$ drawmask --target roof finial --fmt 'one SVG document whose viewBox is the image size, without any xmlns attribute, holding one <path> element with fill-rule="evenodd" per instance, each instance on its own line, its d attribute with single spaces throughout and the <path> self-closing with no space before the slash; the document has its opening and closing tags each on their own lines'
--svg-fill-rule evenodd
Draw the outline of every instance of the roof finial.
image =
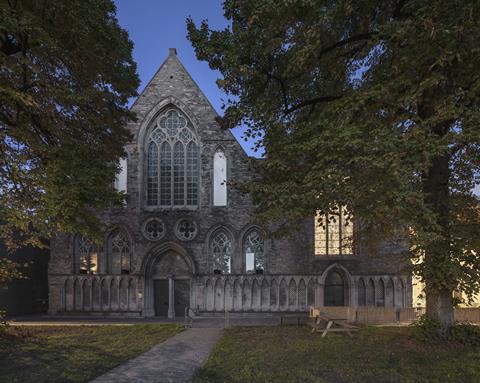
<svg viewBox="0 0 480 383">
<path fill-rule="evenodd" d="M 177 51 L 176 48 L 169 48 L 169 54 L 173 55 L 177 55 Z"/>
</svg>

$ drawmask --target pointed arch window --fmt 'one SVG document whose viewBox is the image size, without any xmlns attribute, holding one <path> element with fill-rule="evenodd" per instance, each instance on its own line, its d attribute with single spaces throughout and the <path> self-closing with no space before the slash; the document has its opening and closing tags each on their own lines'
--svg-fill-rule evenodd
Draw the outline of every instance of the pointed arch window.
<svg viewBox="0 0 480 383">
<path fill-rule="evenodd" d="M 327 217 L 323 214 L 317 214 L 315 218 L 315 255 L 353 255 L 353 218 L 345 206 L 343 206 L 335 212 Z"/>
<path fill-rule="evenodd" d="M 263 272 L 265 268 L 264 239 L 262 235 L 258 229 L 255 228 L 248 231 L 245 236 L 243 243 L 243 252 L 245 259 L 245 271 L 250 273 L 255 272 Z"/>
<path fill-rule="evenodd" d="M 75 266 L 74 264 L 75 273 L 84 274 L 95 274 L 99 272 L 99 248 L 94 242 L 87 238 L 83 236 L 77 236 L 76 239 Z"/>
<path fill-rule="evenodd" d="M 126 232 L 122 229 L 117 228 L 112 231 L 108 238 L 108 271 L 113 274 L 129 274 L 131 270 L 131 244 L 128 236 Z"/>
<path fill-rule="evenodd" d="M 214 154 L 213 163 L 213 206 L 227 206 L 227 160 L 224 152 L 222 149 L 218 149 Z"/>
<path fill-rule="evenodd" d="M 232 245 L 232 241 L 230 235 L 223 229 L 219 229 L 212 235 L 211 240 L 210 246 L 212 258 L 213 268 L 214 273 L 218 274 L 227 273 L 231 273 L 231 263 Z"/>
<path fill-rule="evenodd" d="M 176 109 L 169 109 L 156 120 L 155 126 L 147 137 L 146 148 L 146 204 L 150 206 L 171 207 L 196 207 L 198 203 L 199 179 L 199 141 L 187 118 Z"/>
</svg>

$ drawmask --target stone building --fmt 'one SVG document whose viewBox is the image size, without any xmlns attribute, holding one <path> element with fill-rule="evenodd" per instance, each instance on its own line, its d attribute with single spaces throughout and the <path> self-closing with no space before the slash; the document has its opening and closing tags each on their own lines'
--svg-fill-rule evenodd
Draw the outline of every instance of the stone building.
<svg viewBox="0 0 480 383">
<path fill-rule="evenodd" d="M 133 139 L 126 148 L 128 156 L 121 162 L 123 169 L 115 186 L 128 195 L 126 205 L 99 213 L 108 229 L 102 246 L 95 245 L 85 237 L 60 235 L 52 240 L 49 269 L 49 310 L 50 314 L 85 313 L 101 315 L 182 316 L 187 306 L 200 313 L 229 311 L 246 312 L 304 311 L 311 305 L 406 307 L 411 304 L 411 282 L 409 275 L 401 273 L 403 262 L 397 262 L 399 249 L 391 248 L 372 255 L 355 245 L 354 223 L 340 220 L 324 229 L 316 227 L 314 216 L 305 225 L 305 230 L 285 239 L 273 239 L 268 236 L 268 229 L 254 224 L 252 200 L 225 182 L 229 180 L 244 180 L 251 176 L 251 159 L 245 153 L 230 131 L 222 130 L 215 121 L 216 112 L 179 60 L 173 49 L 131 108 L 137 115 L 137 121 L 129 124 Z"/>
</svg>

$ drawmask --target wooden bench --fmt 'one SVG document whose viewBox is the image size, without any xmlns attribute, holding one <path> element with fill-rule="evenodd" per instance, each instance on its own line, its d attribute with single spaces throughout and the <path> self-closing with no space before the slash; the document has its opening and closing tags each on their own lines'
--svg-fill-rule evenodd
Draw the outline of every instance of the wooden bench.
<svg viewBox="0 0 480 383">
<path fill-rule="evenodd" d="M 351 332 L 359 329 L 355 326 L 348 323 L 347 324 L 348 318 L 334 317 L 315 308 L 310 308 L 310 312 L 311 322 L 309 323 L 312 327 L 312 333 L 317 332 L 322 332 L 321 338 L 324 338 L 328 332 L 346 332 L 351 338 L 352 336 Z"/>
</svg>

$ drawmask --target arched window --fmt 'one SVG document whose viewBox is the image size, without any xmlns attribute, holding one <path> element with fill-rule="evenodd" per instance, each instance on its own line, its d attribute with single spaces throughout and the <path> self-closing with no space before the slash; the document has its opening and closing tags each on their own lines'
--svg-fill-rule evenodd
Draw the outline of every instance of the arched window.
<svg viewBox="0 0 480 383">
<path fill-rule="evenodd" d="M 343 278 L 339 272 L 335 271 L 330 271 L 327 276 L 325 281 L 324 294 L 324 306 L 345 306 L 345 283 Z"/>
<path fill-rule="evenodd" d="M 146 202 L 148 206 L 174 207 L 193 207 L 198 205 L 199 173 L 199 144 L 198 139 L 186 117 L 175 109 L 169 109 L 156 120 L 156 125 L 147 138 L 146 147 Z"/>
<path fill-rule="evenodd" d="M 108 267 L 108 271 L 113 274 L 129 274 L 131 269 L 131 246 L 129 238 L 127 234 L 124 230 L 120 229 L 114 229 L 108 238 L 108 259 L 109 263 Z"/>
<path fill-rule="evenodd" d="M 254 272 L 259 271 L 263 272 L 265 268 L 264 243 L 263 238 L 259 230 L 255 228 L 248 231 L 244 238 L 243 245 L 243 252 L 245 259 L 245 272 Z"/>
<path fill-rule="evenodd" d="M 343 207 L 334 214 L 330 214 L 327 220 L 325 215 L 317 214 L 315 221 L 315 255 L 353 255 L 353 223 L 352 218 L 345 206 Z"/>
<path fill-rule="evenodd" d="M 231 273 L 231 261 L 232 245 L 231 238 L 227 232 L 223 229 L 219 229 L 212 235 L 211 240 L 210 246 L 212 257 L 213 269 L 214 273 Z"/>
<path fill-rule="evenodd" d="M 99 251 L 98 247 L 94 242 L 87 238 L 82 236 L 76 236 L 75 268 L 75 272 L 82 274 L 95 274 L 99 272 Z"/>
<path fill-rule="evenodd" d="M 225 154 L 222 149 L 218 149 L 214 154 L 213 165 L 213 206 L 226 206 L 227 204 L 227 161 Z"/>
</svg>

